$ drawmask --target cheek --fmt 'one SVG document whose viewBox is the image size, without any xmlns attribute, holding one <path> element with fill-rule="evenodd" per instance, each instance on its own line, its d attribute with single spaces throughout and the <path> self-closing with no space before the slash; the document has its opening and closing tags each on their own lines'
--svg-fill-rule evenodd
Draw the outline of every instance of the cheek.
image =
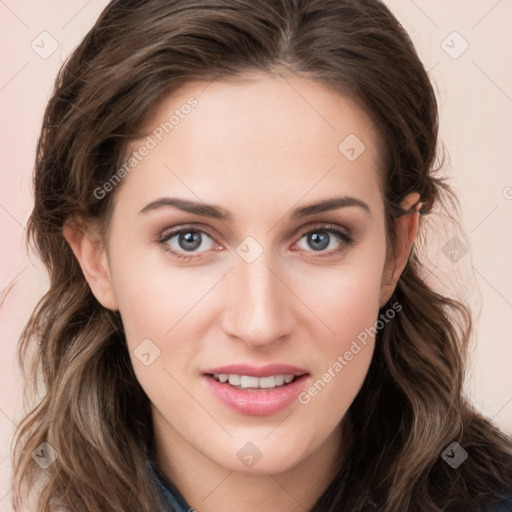
<svg viewBox="0 0 512 512">
<path fill-rule="evenodd" d="M 300 295 L 307 298 L 307 303 L 321 321 L 309 335 L 314 341 L 315 351 L 319 356 L 319 362 L 311 387 L 307 389 L 301 400 L 304 405 L 315 402 L 314 408 L 325 413 L 323 420 L 326 426 L 333 426 L 347 410 L 363 383 L 372 358 L 379 311 L 380 286 L 384 262 L 385 242 L 383 237 L 346 259 L 343 264 L 333 268 L 328 272 L 324 269 L 309 270 L 305 278 L 301 280 Z M 339 411 L 339 415 L 332 415 L 333 410 Z"/>
<path fill-rule="evenodd" d="M 134 251 L 127 254 L 119 250 L 118 254 L 112 254 L 112 280 L 126 336 L 127 345 L 137 379 L 146 391 L 152 390 L 152 398 L 162 392 L 162 381 L 168 387 L 173 387 L 176 383 L 171 376 L 176 374 L 176 367 L 181 374 L 186 372 L 194 361 L 201 338 L 200 328 L 196 316 L 199 304 L 208 306 L 208 300 L 203 300 L 218 278 L 212 271 L 200 273 L 197 269 L 173 268 L 162 257 L 154 258 L 154 253 L 149 256 L 147 251 Z"/>
<path fill-rule="evenodd" d="M 358 335 L 365 327 L 374 323 L 378 314 L 382 275 L 385 258 L 385 243 L 384 236 L 368 240 L 364 245 L 349 253 L 343 262 L 329 267 L 305 266 L 300 278 L 297 282 L 297 295 L 303 298 L 316 316 L 323 321 L 327 330 L 331 335 L 323 339 L 330 340 L 328 345 L 342 347 L 347 339 Z"/>
<path fill-rule="evenodd" d="M 350 280 L 343 281 L 344 287 L 333 287 L 337 293 L 331 296 L 327 295 L 323 297 L 322 318 L 332 331 L 331 336 L 316 336 L 315 351 L 319 357 L 310 384 L 298 397 L 304 409 L 304 414 L 309 417 L 316 417 L 313 421 L 307 420 L 305 424 L 312 423 L 317 437 L 325 436 L 335 428 L 344 416 L 363 385 L 372 359 L 375 345 L 374 331 L 378 314 L 378 294 L 373 282 L 364 283 L 361 279 L 356 283 Z"/>
<path fill-rule="evenodd" d="M 141 264 L 144 260 L 138 259 L 132 254 L 118 260 L 116 271 L 112 277 L 125 332 L 128 351 L 137 380 L 153 403 L 159 404 L 164 408 L 170 406 L 186 410 L 186 396 L 173 376 L 181 380 L 176 374 L 175 367 L 183 369 L 194 357 L 195 344 L 186 341 L 192 337 L 186 329 L 189 319 L 184 315 L 197 299 L 196 294 L 190 291 L 190 284 L 180 271 L 162 276 L 162 269 L 155 265 Z"/>
<path fill-rule="evenodd" d="M 134 251 L 127 254 L 120 252 L 112 255 L 112 280 L 117 300 L 129 343 L 133 344 L 145 338 L 162 339 L 165 335 L 185 312 L 184 308 L 197 294 L 197 289 L 201 284 L 197 283 L 191 288 L 190 275 L 185 268 L 172 271 L 162 263 L 162 258 L 157 253 L 157 248 L 149 251 Z M 155 258 L 155 254 L 160 257 Z"/>
</svg>

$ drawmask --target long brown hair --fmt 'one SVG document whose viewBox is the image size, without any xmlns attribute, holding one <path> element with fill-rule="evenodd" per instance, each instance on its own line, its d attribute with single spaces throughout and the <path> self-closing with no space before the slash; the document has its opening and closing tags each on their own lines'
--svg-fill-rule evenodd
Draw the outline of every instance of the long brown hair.
<svg viewBox="0 0 512 512">
<path fill-rule="evenodd" d="M 399 204 L 413 190 L 421 194 L 423 216 L 441 207 L 451 191 L 437 175 L 438 113 L 433 88 L 408 35 L 380 0 L 112 0 L 60 71 L 44 116 L 35 165 L 35 205 L 28 224 L 28 241 L 34 244 L 51 277 L 50 288 L 38 304 L 22 334 L 18 356 L 27 380 L 26 397 L 39 397 L 19 426 L 13 445 L 13 506 L 18 511 L 32 488 L 40 512 L 69 508 L 75 511 L 122 512 L 154 512 L 160 505 L 145 464 L 154 446 L 149 400 L 138 383 L 129 359 L 120 314 L 103 308 L 94 297 L 62 232 L 63 224 L 74 215 L 108 226 L 115 191 L 103 198 L 94 193 L 121 167 L 128 142 L 136 137 L 148 114 L 163 98 L 190 81 L 235 77 L 255 69 L 277 74 L 280 69 L 308 77 L 341 94 L 350 96 L 370 116 L 378 130 L 384 164 L 382 170 L 389 241 L 393 242 L 393 219 L 402 213 Z M 398 302 L 403 310 L 378 332 L 374 356 L 365 383 L 345 416 L 350 438 L 348 462 L 333 473 L 332 483 L 313 508 L 316 512 L 378 510 L 384 512 L 408 511 L 481 510 L 512 488 L 512 442 L 469 404 L 462 391 L 471 319 L 466 305 L 433 290 L 426 282 L 417 244 L 389 302 Z M 47 469 L 42 469 L 30 455 L 45 441 L 59 454 Z M 455 470 L 440 455 L 454 441 L 470 456 Z"/>
</svg>

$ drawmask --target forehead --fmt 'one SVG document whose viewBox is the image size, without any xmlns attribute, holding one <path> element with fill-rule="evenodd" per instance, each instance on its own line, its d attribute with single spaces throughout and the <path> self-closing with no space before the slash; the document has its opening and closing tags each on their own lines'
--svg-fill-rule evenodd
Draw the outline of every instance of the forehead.
<svg viewBox="0 0 512 512">
<path fill-rule="evenodd" d="M 309 201 L 329 193 L 371 195 L 379 190 L 379 168 L 381 157 L 378 151 L 375 127 L 364 111 L 348 98 L 332 91 L 314 81 L 290 75 L 275 77 L 262 73 L 254 73 L 231 81 L 219 80 L 190 83 L 166 98 L 155 108 L 143 127 L 144 136 L 128 145 L 126 159 L 143 146 L 151 147 L 126 176 L 120 195 L 129 196 L 134 205 L 165 195 L 168 190 L 195 199 L 205 197 L 206 202 L 221 204 L 228 199 L 237 199 L 241 207 L 256 201 L 270 205 L 278 198 L 296 202 L 304 195 Z"/>
</svg>

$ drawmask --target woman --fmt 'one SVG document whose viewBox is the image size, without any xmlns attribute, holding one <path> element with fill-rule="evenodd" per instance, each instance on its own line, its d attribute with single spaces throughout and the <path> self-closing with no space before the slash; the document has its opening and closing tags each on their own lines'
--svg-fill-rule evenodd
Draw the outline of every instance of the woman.
<svg viewBox="0 0 512 512">
<path fill-rule="evenodd" d="M 423 218 L 449 199 L 450 189 L 435 175 L 438 117 L 433 88 L 408 36 L 380 1 L 246 0 L 112 1 L 61 71 L 47 109 L 37 153 L 34 208 L 28 231 L 49 271 L 52 284 L 21 335 L 20 362 L 25 367 L 32 339 L 36 342 L 31 383 L 42 377 L 40 402 L 20 425 L 14 452 L 14 507 L 34 499 L 40 512 L 65 509 L 91 511 L 217 510 L 272 511 L 512 511 L 512 442 L 470 406 L 462 390 L 471 320 L 466 306 L 429 288 L 418 251 L 412 249 Z"/>
</svg>

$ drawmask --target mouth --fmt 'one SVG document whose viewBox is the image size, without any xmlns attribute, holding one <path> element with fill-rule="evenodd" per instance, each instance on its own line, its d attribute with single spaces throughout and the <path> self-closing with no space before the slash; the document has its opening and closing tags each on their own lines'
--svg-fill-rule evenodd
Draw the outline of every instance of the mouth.
<svg viewBox="0 0 512 512">
<path fill-rule="evenodd" d="M 305 386 L 310 377 L 310 373 L 302 369 L 285 365 L 270 365 L 264 368 L 257 368 L 244 365 L 231 365 L 233 366 L 211 369 L 203 372 L 203 381 L 212 396 L 225 406 L 243 415 L 256 416 L 268 416 L 279 412 L 291 406 Z"/>
<path fill-rule="evenodd" d="M 237 389 L 247 391 L 271 391 L 289 385 L 302 376 L 287 374 L 280 374 L 261 377 L 247 375 L 218 373 L 214 373 L 205 375 L 220 383 L 225 384 Z"/>
</svg>

